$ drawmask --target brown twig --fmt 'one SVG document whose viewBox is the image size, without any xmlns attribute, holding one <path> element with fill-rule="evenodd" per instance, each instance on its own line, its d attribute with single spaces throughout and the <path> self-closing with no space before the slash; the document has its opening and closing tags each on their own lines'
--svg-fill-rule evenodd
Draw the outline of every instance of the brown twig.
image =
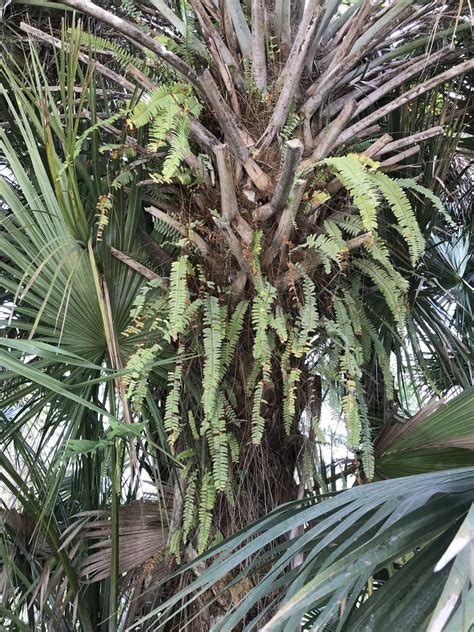
<svg viewBox="0 0 474 632">
<path fill-rule="evenodd" d="M 140 263 L 128 255 L 119 250 L 115 248 L 111 247 L 111 254 L 116 258 L 132 269 L 140 274 L 149 280 L 159 280 L 159 284 L 163 289 L 167 288 L 167 282 L 156 273 L 144 265 Z"/>
</svg>

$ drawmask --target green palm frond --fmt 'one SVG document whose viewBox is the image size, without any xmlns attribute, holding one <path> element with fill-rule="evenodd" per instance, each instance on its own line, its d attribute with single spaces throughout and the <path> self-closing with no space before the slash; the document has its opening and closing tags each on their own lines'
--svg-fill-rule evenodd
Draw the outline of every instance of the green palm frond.
<svg viewBox="0 0 474 632">
<path fill-rule="evenodd" d="M 370 622 L 371 630 L 405 620 L 404 614 L 410 617 L 410 625 L 421 625 L 435 613 L 436 603 L 448 578 L 450 565 L 435 573 L 435 567 L 458 529 L 458 522 L 466 517 L 474 498 L 473 468 L 464 468 L 381 482 L 348 490 L 331 498 L 309 498 L 303 503 L 297 501 L 280 508 L 262 520 L 215 548 L 197 563 L 212 557 L 214 561 L 204 573 L 167 602 L 168 607 L 196 593 L 201 594 L 222 577 L 235 571 L 228 587 L 232 590 L 247 577 L 254 577 L 254 588 L 228 610 L 213 626 L 213 630 L 231 629 L 246 617 L 249 625 L 267 631 L 295 627 L 310 610 L 320 609 L 314 621 L 315 625 L 322 626 L 336 616 L 339 627 L 346 630 L 362 630 Z M 259 622 L 265 610 L 255 616 L 254 606 L 265 601 L 273 606 L 275 614 Z M 416 597 L 424 607 L 404 613 L 404 604 Z M 304 526 L 302 535 L 287 537 L 298 525 Z M 303 559 L 296 568 L 290 563 L 301 554 Z M 282 543 L 272 550 L 267 547 L 278 539 Z M 245 570 L 239 571 L 240 564 L 253 560 Z M 346 600 L 347 608 L 340 610 L 341 598 Z M 151 613 L 147 619 L 148 625 L 156 614 Z M 369 593 L 368 582 L 374 587 Z"/>
</svg>

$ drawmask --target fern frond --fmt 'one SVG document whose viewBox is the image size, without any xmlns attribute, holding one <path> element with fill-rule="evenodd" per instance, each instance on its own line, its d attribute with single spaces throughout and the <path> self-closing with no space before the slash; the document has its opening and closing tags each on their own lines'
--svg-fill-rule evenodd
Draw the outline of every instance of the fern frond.
<svg viewBox="0 0 474 632">
<path fill-rule="evenodd" d="M 335 299 L 334 304 L 338 334 L 343 344 L 343 353 L 340 360 L 342 370 L 350 375 L 359 378 L 361 374 L 362 352 L 361 346 L 356 336 L 351 318 L 350 318 L 346 307 L 341 299 Z"/>
<path fill-rule="evenodd" d="M 389 252 L 383 241 L 377 238 L 372 243 L 370 247 L 370 255 L 379 263 L 381 263 L 387 272 L 392 278 L 402 292 L 408 291 L 409 283 L 395 268 L 390 259 Z"/>
<path fill-rule="evenodd" d="M 253 396 L 252 419 L 252 432 L 251 430 L 252 442 L 255 445 L 260 445 L 263 436 L 265 421 L 261 414 L 261 408 L 263 401 L 263 390 L 264 384 L 262 379 L 257 384 L 254 391 Z"/>
<path fill-rule="evenodd" d="M 181 433 L 182 427 L 180 413 L 181 386 L 182 378 L 182 351 L 178 355 L 174 371 L 168 372 L 168 394 L 166 399 L 164 419 L 164 426 L 168 436 L 168 440 L 171 446 L 175 444 Z"/>
<path fill-rule="evenodd" d="M 301 370 L 297 368 L 291 368 L 289 372 L 288 372 L 282 368 L 283 386 L 283 423 L 286 434 L 290 434 L 293 424 L 296 412 L 296 389 L 301 376 Z"/>
<path fill-rule="evenodd" d="M 285 159 L 287 146 L 286 143 L 287 141 L 292 139 L 294 131 L 297 129 L 301 122 L 299 116 L 294 112 L 290 112 L 283 128 L 280 134 L 281 138 L 281 143 L 282 147 L 281 158 L 280 164 L 282 165 Z"/>
<path fill-rule="evenodd" d="M 326 274 L 330 274 L 332 266 L 335 262 L 340 267 L 340 246 L 338 242 L 331 237 L 321 234 L 319 235 L 310 235 L 304 243 L 298 247 L 303 248 L 308 247 L 316 251 L 320 257 Z"/>
<path fill-rule="evenodd" d="M 352 330 L 356 336 L 362 336 L 362 331 L 361 310 L 360 306 L 349 292 L 344 292 L 343 297 L 343 301 L 347 310 L 347 313 L 350 320 Z"/>
<path fill-rule="evenodd" d="M 136 350 L 130 357 L 127 363 L 126 367 L 130 372 L 122 379 L 127 387 L 127 399 L 131 400 L 135 410 L 140 413 L 144 398 L 146 397 L 148 386 L 148 381 L 156 356 L 162 348 L 160 344 L 156 343 L 148 347 L 143 347 Z"/>
<path fill-rule="evenodd" d="M 298 115 L 294 112 L 289 114 L 280 134 L 283 142 L 284 140 L 283 146 L 285 146 L 285 142 L 291 139 L 294 132 L 300 124 L 301 121 Z"/>
<path fill-rule="evenodd" d="M 224 411 L 227 419 L 229 423 L 235 426 L 239 426 L 240 422 L 238 417 L 235 411 L 237 405 L 234 394 L 231 389 L 228 385 L 223 385 L 224 387 L 221 392 L 222 397 L 223 401 Z"/>
<path fill-rule="evenodd" d="M 361 312 L 361 319 L 364 335 L 366 337 L 371 341 L 382 373 L 386 396 L 388 400 L 392 400 L 394 396 L 393 385 L 393 377 L 390 366 L 390 359 L 385 349 L 375 328 L 365 313 Z M 368 362 L 369 358 L 370 348 L 368 352 L 364 353 L 364 360 Z"/>
<path fill-rule="evenodd" d="M 364 228 L 363 224 L 360 218 L 355 215 L 343 215 L 333 219 L 334 223 L 336 223 L 341 230 L 345 232 L 354 237 L 358 235 L 363 232 Z"/>
<path fill-rule="evenodd" d="M 403 292 L 403 288 L 399 287 L 391 276 L 383 269 L 373 261 L 363 260 L 358 259 L 353 261 L 353 266 L 359 269 L 365 275 L 371 278 L 381 292 L 396 322 L 402 327 L 406 316 L 406 307 Z"/>
<path fill-rule="evenodd" d="M 368 416 L 367 406 L 363 394 L 359 386 L 357 389 L 356 395 L 359 406 L 359 410 L 361 421 L 361 434 L 360 447 L 364 471 L 365 475 L 369 481 L 373 479 L 375 472 L 375 462 L 371 428 Z"/>
<path fill-rule="evenodd" d="M 337 243 L 339 247 L 339 251 L 347 251 L 347 244 L 337 223 L 331 220 L 325 220 L 324 224 L 324 228 L 326 235 Z"/>
<path fill-rule="evenodd" d="M 300 306 L 299 313 L 296 323 L 296 332 L 293 338 L 292 351 L 294 357 L 299 358 L 303 356 L 309 349 L 311 338 L 315 331 L 317 326 L 318 320 L 316 293 L 316 289 L 312 280 L 300 270 L 302 276 L 303 304 Z"/>
<path fill-rule="evenodd" d="M 276 333 L 281 342 L 286 342 L 288 338 L 288 332 L 285 314 L 281 306 L 277 305 L 274 313 L 271 317 L 270 324 L 271 327 Z"/>
<path fill-rule="evenodd" d="M 397 179 L 395 181 L 397 185 L 404 189 L 408 189 L 419 193 L 432 202 L 433 205 L 446 220 L 448 224 L 452 224 L 452 219 L 440 198 L 428 188 L 419 184 L 413 179 Z"/>
<path fill-rule="evenodd" d="M 189 533 L 196 523 L 196 499 L 197 477 L 196 471 L 193 471 L 187 478 L 183 509 L 182 528 L 182 533 L 183 541 L 186 542 L 188 538 Z"/>
<path fill-rule="evenodd" d="M 359 446 L 361 430 L 361 423 L 358 404 L 356 396 L 356 384 L 353 380 L 349 379 L 345 383 L 346 393 L 342 398 L 342 405 L 347 432 L 348 445 L 355 447 Z"/>
<path fill-rule="evenodd" d="M 263 366 L 268 364 L 271 353 L 268 337 L 268 329 L 270 325 L 272 306 L 273 302 L 276 297 L 276 289 L 269 283 L 260 279 L 257 287 L 258 293 L 253 300 L 252 311 L 252 320 L 254 331 L 254 335 L 253 356 L 255 360 L 260 360 Z"/>
<path fill-rule="evenodd" d="M 181 563 L 181 546 L 183 539 L 183 530 L 178 527 L 172 531 L 169 543 L 169 550 L 171 554 L 175 557 L 177 565 Z"/>
<path fill-rule="evenodd" d="M 203 386 L 202 403 L 204 415 L 204 421 L 201 431 L 202 435 L 206 431 L 212 421 L 217 414 L 217 406 L 218 402 L 217 397 L 221 376 L 222 333 L 219 303 L 216 297 L 208 295 L 204 302 L 204 314 L 203 318 L 204 326 L 203 337 L 204 353 Z"/>
<path fill-rule="evenodd" d="M 97 222 L 97 230 L 96 237 L 97 241 L 102 241 L 104 231 L 109 222 L 109 213 L 112 208 L 113 204 L 112 197 L 110 193 L 106 195 L 100 195 L 96 206 L 98 213 L 96 214 Z"/>
<path fill-rule="evenodd" d="M 228 445 L 225 420 L 224 412 L 223 399 L 219 395 L 213 417 L 209 422 L 209 428 L 207 432 L 207 437 L 213 469 L 213 479 L 217 491 L 224 491 L 228 481 Z"/>
<path fill-rule="evenodd" d="M 203 553 L 208 542 L 212 526 L 212 511 L 214 507 L 215 499 L 216 495 L 214 481 L 211 473 L 206 471 L 202 479 L 200 491 L 200 495 L 199 510 L 198 514 L 199 518 L 199 530 L 197 548 L 199 554 Z"/>
<path fill-rule="evenodd" d="M 380 172 L 373 175 L 373 178 L 390 207 L 396 219 L 401 234 L 405 240 L 409 249 L 412 265 L 416 264 L 424 249 L 425 242 L 409 200 L 401 186 L 393 179 L 383 173 Z"/>
<path fill-rule="evenodd" d="M 139 57 L 122 46 L 112 39 L 108 39 L 82 31 L 80 35 L 81 44 L 85 45 L 94 51 L 107 50 L 113 52 L 114 60 L 117 63 L 124 69 L 126 69 L 130 66 L 134 66 L 146 75 L 150 72 L 145 60 Z"/>
<path fill-rule="evenodd" d="M 240 459 L 240 446 L 234 433 L 228 431 L 227 435 L 227 439 L 229 447 L 230 454 L 231 460 L 233 464 L 238 464 Z"/>
<path fill-rule="evenodd" d="M 179 103 L 174 97 L 174 93 L 180 88 L 179 84 L 164 85 L 159 86 L 151 92 L 144 96 L 132 112 L 131 119 L 134 125 L 138 128 L 148 124 L 156 119 L 155 131 L 154 134 L 163 142 L 166 138 L 166 134 L 173 126 L 174 120 L 181 112 L 181 108 Z"/>
<path fill-rule="evenodd" d="M 139 23 L 143 21 L 143 16 L 142 12 L 138 9 L 132 0 L 121 0 L 121 7 L 128 17 L 132 19 L 135 22 Z"/>
<path fill-rule="evenodd" d="M 363 225 L 365 231 L 372 233 L 377 232 L 377 210 L 379 202 L 377 188 L 374 182 L 374 178 L 373 174 L 368 172 L 368 168 L 361 159 L 361 155 L 351 154 L 346 156 L 324 159 L 318 164 L 324 164 L 330 167 L 332 171 L 336 174 L 341 183 L 347 190 L 352 198 L 355 205 L 358 208 Z"/>
<path fill-rule="evenodd" d="M 120 111 L 115 113 L 109 117 L 105 119 L 101 118 L 96 123 L 85 130 L 77 139 L 74 144 L 74 149 L 72 155 L 69 159 L 72 162 L 78 157 L 81 152 L 82 147 L 84 143 L 90 135 L 94 132 L 114 123 L 123 116 L 124 112 Z M 67 167 L 67 163 L 65 163 L 59 173 Z"/>
<path fill-rule="evenodd" d="M 181 255 L 178 259 L 171 264 L 170 282 L 168 296 L 168 333 L 172 340 L 176 340 L 179 334 L 185 331 L 187 324 L 185 317 L 185 311 L 189 303 L 189 292 L 187 284 L 187 275 L 188 259 L 187 255 Z"/>
<path fill-rule="evenodd" d="M 234 356 L 234 354 L 243 326 L 248 307 L 248 301 L 240 301 L 236 307 L 229 321 L 222 350 L 222 355 L 221 364 L 223 373 L 227 370 Z"/>
<path fill-rule="evenodd" d="M 189 120 L 182 117 L 177 123 L 176 127 L 170 131 L 169 138 L 169 151 L 163 164 L 162 173 L 163 182 L 171 182 L 174 177 L 178 175 L 180 166 L 185 158 L 186 154 L 190 153 L 190 149 L 188 140 L 189 128 Z M 182 173 L 178 176 L 183 184 Z"/>
</svg>

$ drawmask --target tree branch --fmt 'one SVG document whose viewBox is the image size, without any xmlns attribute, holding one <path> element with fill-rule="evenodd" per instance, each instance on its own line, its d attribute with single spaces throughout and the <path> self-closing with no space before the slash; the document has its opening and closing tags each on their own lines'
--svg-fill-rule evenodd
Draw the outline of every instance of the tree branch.
<svg viewBox="0 0 474 632">
<path fill-rule="evenodd" d="M 199 78 L 200 83 L 225 135 L 229 141 L 229 148 L 237 159 L 242 165 L 258 189 L 267 192 L 271 190 L 271 183 L 268 177 L 260 168 L 251 157 L 249 151 L 242 138 L 241 132 L 237 126 L 234 115 L 223 99 L 209 71 L 207 68 Z"/>
<path fill-rule="evenodd" d="M 238 116 L 240 113 L 240 107 L 229 68 L 237 68 L 237 63 L 217 32 L 207 14 L 200 0 L 191 0 L 191 4 L 197 17 L 210 54 L 218 70 L 230 98 L 233 110 Z"/>
<path fill-rule="evenodd" d="M 153 280 L 157 279 L 160 281 L 159 284 L 163 289 L 167 289 L 167 284 L 165 280 L 161 278 L 158 274 L 121 251 L 115 248 L 111 247 L 111 254 L 116 258 L 132 269 L 140 274 L 149 280 Z"/>
<path fill-rule="evenodd" d="M 340 136 L 338 140 L 338 146 L 342 145 L 367 127 L 375 123 L 388 114 L 399 108 L 403 105 L 410 102 L 441 84 L 449 81 L 455 77 L 474 70 L 474 58 L 459 64 L 432 78 L 422 83 L 415 86 L 389 103 L 373 112 L 344 131 Z"/>
<path fill-rule="evenodd" d="M 265 39 L 265 8 L 262 0 L 251 0 L 252 54 L 252 76 L 256 86 L 265 95 L 267 88 L 267 71 L 266 62 Z"/>
<path fill-rule="evenodd" d="M 231 251 L 238 263 L 242 271 L 246 273 L 247 277 L 251 278 L 249 264 L 244 255 L 240 244 L 232 229 L 228 223 L 213 215 L 213 220 L 216 226 L 228 244 Z"/>
<path fill-rule="evenodd" d="M 281 216 L 271 244 L 264 256 L 264 262 L 266 266 L 270 265 L 289 238 L 293 229 L 294 222 L 303 194 L 306 183 L 306 180 L 296 180 L 288 206 L 284 210 Z"/>
<path fill-rule="evenodd" d="M 387 159 L 381 163 L 381 167 L 384 168 L 395 165 L 401 162 L 407 158 L 418 154 L 420 150 L 420 145 L 415 145 L 413 147 L 395 155 Z"/>
<path fill-rule="evenodd" d="M 221 144 L 215 148 L 215 152 L 219 176 L 219 180 L 221 197 L 221 210 L 223 220 L 229 224 L 239 213 L 234 180 L 232 172 L 232 166 L 227 145 Z"/>
<path fill-rule="evenodd" d="M 167 270 L 170 268 L 172 261 L 172 257 L 166 253 L 164 249 L 148 234 L 144 228 L 138 227 L 137 233 L 139 238 L 144 245 L 148 250 L 153 257 L 157 264 L 161 266 L 161 268 Z"/>
<path fill-rule="evenodd" d="M 338 138 L 347 123 L 351 118 L 356 107 L 356 103 L 354 99 L 349 99 L 344 106 L 342 110 L 335 120 L 317 137 L 314 144 L 316 148 L 307 162 L 317 162 L 327 156 L 332 150 L 336 144 Z"/>
<path fill-rule="evenodd" d="M 170 226 L 180 234 L 185 237 L 189 237 L 189 230 L 179 222 L 169 215 L 168 214 L 153 206 L 145 207 L 145 211 Z M 196 246 L 206 258 L 210 257 L 209 249 L 203 238 L 193 232 L 191 239 L 195 244 Z"/>
<path fill-rule="evenodd" d="M 275 188 L 274 194 L 270 203 L 263 206 L 257 211 L 257 216 L 260 221 L 268 219 L 283 209 L 287 202 L 294 181 L 296 170 L 301 159 L 303 151 L 303 145 L 299 139 L 293 139 L 286 142 L 286 151 L 281 176 Z"/>
<path fill-rule="evenodd" d="M 422 72 L 427 68 L 437 64 L 451 49 L 447 47 L 431 55 L 425 55 L 416 63 L 412 63 L 404 72 L 397 72 L 391 80 L 383 82 L 381 86 L 375 90 L 371 91 L 368 95 L 358 103 L 357 108 L 353 114 L 353 117 L 356 117 L 369 107 L 378 101 L 381 97 L 395 89 L 414 76 Z"/>
<path fill-rule="evenodd" d="M 258 146 L 263 149 L 269 146 L 276 135 L 282 128 L 288 116 L 295 93 L 295 89 L 300 79 L 302 74 L 307 53 L 313 36 L 318 24 L 321 11 L 320 0 L 309 0 L 291 51 L 282 73 L 280 80 L 282 84 L 282 89 L 268 125 L 262 136 L 258 142 Z"/>
<path fill-rule="evenodd" d="M 378 151 L 376 155 L 380 156 L 386 153 L 398 150 L 409 145 L 421 142 L 430 138 L 444 134 L 444 128 L 441 126 L 436 126 L 424 131 L 416 133 L 408 137 L 402 138 L 387 144 L 379 151 Z"/>
<path fill-rule="evenodd" d="M 86 64 L 92 64 L 97 71 L 130 92 L 134 92 L 135 85 L 117 73 L 111 70 L 99 62 L 93 60 L 87 55 L 79 51 L 78 56 L 81 61 Z M 60 50 L 63 48 L 62 42 L 55 38 L 28 24 L 21 22 L 20 25 L 20 30 L 32 36 L 35 39 L 47 43 Z"/>
<path fill-rule="evenodd" d="M 64 4 L 103 22 L 132 41 L 145 47 L 156 54 L 157 56 L 187 79 L 194 87 L 201 89 L 197 73 L 187 64 L 176 55 L 156 40 L 127 21 L 109 12 L 95 4 L 89 0 L 64 0 Z"/>
</svg>

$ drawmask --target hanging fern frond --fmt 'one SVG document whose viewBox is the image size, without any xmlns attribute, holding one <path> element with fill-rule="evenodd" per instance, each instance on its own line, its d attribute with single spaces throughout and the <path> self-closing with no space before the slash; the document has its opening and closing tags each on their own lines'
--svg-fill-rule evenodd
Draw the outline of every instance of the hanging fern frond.
<svg viewBox="0 0 474 632">
<path fill-rule="evenodd" d="M 181 390 L 182 376 L 182 351 L 178 355 L 174 371 L 168 372 L 168 394 L 166 400 L 164 420 L 164 426 L 168 436 L 169 445 L 174 446 L 182 431 L 182 425 L 180 411 Z"/>
<path fill-rule="evenodd" d="M 212 424 L 210 429 L 207 434 L 209 449 L 211 455 L 213 478 L 216 491 L 225 491 L 228 481 L 228 473 L 229 469 L 228 456 L 228 443 L 225 424 L 225 418 L 221 409 Z"/>
<path fill-rule="evenodd" d="M 119 111 L 105 119 L 101 118 L 94 124 L 88 128 L 75 140 L 73 153 L 69 158 L 68 162 L 64 163 L 62 169 L 59 170 L 59 174 L 71 163 L 80 155 L 84 142 L 90 137 L 92 133 L 102 129 L 108 125 L 112 125 L 114 123 L 124 115 L 124 111 Z"/>
<path fill-rule="evenodd" d="M 182 529 L 182 538 L 185 543 L 191 530 L 196 524 L 196 500 L 197 478 L 197 473 L 194 469 L 187 477 L 183 508 Z"/>
<path fill-rule="evenodd" d="M 421 194 L 430 201 L 448 223 L 448 224 L 452 224 L 452 219 L 440 198 L 428 188 L 418 183 L 413 179 L 401 179 L 397 178 L 395 181 L 397 185 L 405 189 L 411 190 Z"/>
<path fill-rule="evenodd" d="M 147 393 L 149 377 L 156 357 L 159 352 L 162 348 L 160 344 L 156 343 L 149 347 L 143 347 L 139 348 L 132 354 L 127 363 L 126 367 L 130 372 L 122 379 L 127 387 L 127 397 L 132 403 L 136 412 L 140 412 Z"/>
<path fill-rule="evenodd" d="M 270 323 L 271 328 L 275 331 L 279 339 L 282 343 L 286 342 L 288 338 L 288 333 L 287 324 L 284 311 L 280 305 L 277 305 L 274 313 L 271 318 Z"/>
<path fill-rule="evenodd" d="M 365 475 L 369 481 L 373 479 L 375 472 L 375 463 L 373 442 L 372 440 L 370 422 L 368 416 L 367 405 L 361 388 L 359 386 L 356 390 L 356 396 L 359 408 L 359 412 L 361 421 L 361 431 L 360 448 L 363 466 Z"/>
<path fill-rule="evenodd" d="M 393 179 L 383 173 L 379 172 L 372 176 L 390 207 L 396 219 L 400 232 L 407 244 L 409 249 L 412 265 L 415 265 L 419 259 L 424 249 L 424 239 L 419 227 L 417 220 L 407 196 L 402 187 Z"/>
<path fill-rule="evenodd" d="M 292 353 L 295 358 L 300 358 L 309 351 L 312 336 L 316 329 L 318 321 L 316 290 L 314 283 L 309 277 L 300 270 L 302 277 L 303 302 L 299 309 L 299 312 L 296 323 L 295 332 L 293 336 L 293 343 L 291 349 Z"/>
<path fill-rule="evenodd" d="M 352 330 L 357 337 L 362 335 L 361 307 L 360 305 L 349 292 L 345 292 L 342 296 L 342 300 L 347 310 L 347 314 L 349 318 L 351 325 Z"/>
<path fill-rule="evenodd" d="M 364 228 L 363 224 L 359 216 L 353 215 L 343 215 L 341 216 L 334 217 L 332 221 L 343 231 L 354 237 L 358 235 L 363 232 Z"/>
<path fill-rule="evenodd" d="M 168 133 L 169 150 L 164 162 L 160 176 L 159 182 L 167 183 L 172 181 L 173 177 L 177 177 L 182 184 L 186 184 L 185 178 L 188 177 L 189 171 L 184 172 L 180 171 L 180 167 L 186 155 L 190 150 L 188 141 L 189 127 L 189 123 L 188 119 L 181 117 L 177 122 L 176 127 Z"/>
<path fill-rule="evenodd" d="M 252 322 L 254 330 L 254 335 L 253 356 L 255 360 L 260 360 L 263 366 L 268 364 L 271 353 L 269 342 L 268 331 L 271 320 L 272 306 L 277 294 L 276 289 L 268 282 L 258 278 L 257 289 L 258 292 L 254 299 L 252 306 Z"/>
<path fill-rule="evenodd" d="M 212 475 L 209 471 L 206 471 L 201 482 L 199 508 L 198 514 L 199 518 L 198 522 L 199 528 L 197 548 L 199 554 L 203 553 L 207 545 L 211 531 L 212 525 L 212 509 L 213 511 L 216 496 L 215 487 Z"/>
<path fill-rule="evenodd" d="M 390 359 L 373 325 L 365 313 L 361 313 L 361 321 L 363 329 L 363 333 L 364 337 L 368 338 L 373 346 L 382 374 L 386 397 L 389 401 L 393 399 L 394 395 L 393 384 L 393 377 L 390 365 Z M 364 353 L 364 360 L 369 362 L 370 356 L 370 347 Z"/>
<path fill-rule="evenodd" d="M 396 322 L 401 326 L 404 324 L 406 315 L 406 307 L 404 293 L 404 288 L 400 288 L 394 280 L 392 276 L 388 274 L 386 270 L 382 268 L 374 261 L 364 260 L 359 259 L 353 261 L 353 265 L 373 281 L 382 294 Z"/>
<path fill-rule="evenodd" d="M 131 121 L 138 129 L 149 124 L 148 141 L 148 151 L 156 153 L 165 148 L 165 158 L 158 173 L 151 174 L 153 179 L 158 183 L 169 183 L 176 177 L 183 183 L 188 183 L 189 173 L 187 169 L 183 171 L 182 166 L 185 156 L 190 153 L 188 137 L 189 129 L 189 115 L 198 117 L 201 110 L 201 105 L 193 94 L 192 89 L 188 84 L 175 83 L 161 85 L 145 96 L 135 108 L 131 115 Z"/>
<path fill-rule="evenodd" d="M 229 321 L 226 332 L 225 339 L 222 349 L 222 356 L 221 360 L 222 372 L 223 374 L 227 370 L 234 356 L 234 354 L 243 326 L 248 307 L 248 301 L 240 301 L 237 305 Z"/>
<path fill-rule="evenodd" d="M 283 146 L 285 146 L 285 142 L 291 139 L 293 135 L 293 133 L 297 128 L 300 125 L 301 121 L 299 117 L 295 112 L 291 112 L 288 116 L 284 126 L 283 127 L 280 135 L 283 142 Z"/>
<path fill-rule="evenodd" d="M 188 261 L 187 255 L 181 255 L 178 259 L 171 264 L 170 282 L 168 296 L 168 332 L 171 339 L 176 340 L 179 334 L 185 332 L 187 325 L 187 320 L 185 317 L 185 312 L 190 300 L 187 283 Z"/>
<path fill-rule="evenodd" d="M 169 542 L 169 548 L 170 554 L 174 556 L 177 564 L 181 564 L 181 546 L 183 539 L 183 532 L 182 528 L 178 527 L 172 531 L 171 536 Z"/>
<path fill-rule="evenodd" d="M 261 414 L 261 408 L 263 401 L 263 393 L 264 383 L 262 378 L 257 384 L 254 391 L 253 396 L 252 419 L 252 443 L 255 445 L 260 445 L 263 436 L 265 421 Z"/>
<path fill-rule="evenodd" d="M 154 231 L 158 234 L 158 238 L 161 244 L 161 245 L 170 244 L 177 245 L 180 240 L 182 239 L 182 235 L 174 228 L 167 223 L 158 218 L 153 217 L 153 223 Z M 159 206 L 160 200 L 161 199 L 157 198 L 156 201 Z"/>
<path fill-rule="evenodd" d="M 204 415 L 204 421 L 201 430 L 201 434 L 205 433 L 213 419 L 217 416 L 218 392 L 221 376 L 222 331 L 221 326 L 220 309 L 218 300 L 215 296 L 208 295 L 204 302 L 204 314 L 203 319 L 204 327 L 203 334 L 204 356 L 202 403 Z"/>
<path fill-rule="evenodd" d="M 109 213 L 112 208 L 112 197 L 110 193 L 106 195 L 100 195 L 96 207 L 98 211 L 96 215 L 97 221 L 97 230 L 96 237 L 97 241 L 102 241 L 105 228 L 106 228 L 109 222 Z"/>
<path fill-rule="evenodd" d="M 346 392 L 342 398 L 342 406 L 347 432 L 347 439 L 349 446 L 358 447 L 360 442 L 361 428 L 361 423 L 358 404 L 356 394 L 356 382 L 351 379 L 347 379 L 345 383 Z"/>
<path fill-rule="evenodd" d="M 138 9 L 133 0 L 121 0 L 121 7 L 125 14 L 135 22 L 139 23 L 143 21 L 143 16 L 142 12 Z"/>
<path fill-rule="evenodd" d="M 233 432 L 227 432 L 227 441 L 229 446 L 230 456 L 232 463 L 238 464 L 240 459 L 240 446 L 236 437 Z"/>
<path fill-rule="evenodd" d="M 285 432 L 289 435 L 294 422 L 296 411 L 296 389 L 301 376 L 301 370 L 297 368 L 293 367 L 288 372 L 282 368 L 283 386 L 283 421 Z"/>
<path fill-rule="evenodd" d="M 341 369 L 350 376 L 358 379 L 361 375 L 361 369 L 362 351 L 360 343 L 357 338 L 354 329 L 354 325 L 342 300 L 340 299 L 335 299 L 334 304 L 336 319 L 336 325 L 339 337 L 343 345 L 343 350 L 340 361 Z"/>
<path fill-rule="evenodd" d="M 281 138 L 281 144 L 282 148 L 280 164 L 282 165 L 285 159 L 287 146 L 287 141 L 292 139 L 294 132 L 299 126 L 301 122 L 300 117 L 294 112 L 290 112 L 280 134 Z"/>
</svg>

